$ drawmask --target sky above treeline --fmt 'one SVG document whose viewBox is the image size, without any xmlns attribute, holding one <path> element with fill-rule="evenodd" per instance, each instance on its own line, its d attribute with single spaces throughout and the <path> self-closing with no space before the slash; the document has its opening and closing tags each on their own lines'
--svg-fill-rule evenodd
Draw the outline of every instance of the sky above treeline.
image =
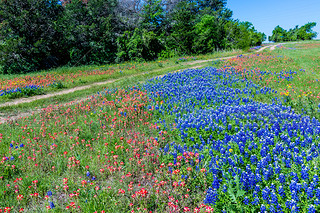
<svg viewBox="0 0 320 213">
<path fill-rule="evenodd" d="M 320 0 L 270 0 L 266 1 L 260 0 L 227 0 L 227 7 L 233 11 L 233 18 L 242 21 L 248 21 L 252 23 L 257 31 L 266 33 L 267 37 L 272 35 L 272 30 L 278 25 L 286 30 L 293 28 L 297 25 L 301 26 L 309 22 L 315 22 L 318 24 L 312 30 L 318 33 L 317 39 L 320 39 Z"/>
</svg>

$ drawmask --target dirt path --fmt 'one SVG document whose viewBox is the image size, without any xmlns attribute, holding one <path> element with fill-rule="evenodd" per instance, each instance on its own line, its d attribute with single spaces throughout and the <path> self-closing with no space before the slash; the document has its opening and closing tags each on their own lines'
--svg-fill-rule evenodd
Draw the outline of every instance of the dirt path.
<svg viewBox="0 0 320 213">
<path fill-rule="evenodd" d="M 197 60 L 189 62 L 184 63 L 187 65 L 190 65 L 202 63 L 209 62 L 217 60 L 221 60 L 230 59 L 238 56 L 228 56 L 230 57 L 225 57 L 212 59 L 204 60 Z"/>
<path fill-rule="evenodd" d="M 265 46 L 256 51 L 256 52 L 260 52 L 267 48 L 270 48 L 270 45 L 266 46 Z"/>
<path fill-rule="evenodd" d="M 29 103 L 35 101 L 35 100 L 44 99 L 56 96 L 72 93 L 76 91 L 83 90 L 90 88 L 94 86 L 107 84 L 115 82 L 117 80 L 123 79 L 121 78 L 118 79 L 105 81 L 103 82 L 97 82 L 89 85 L 81 86 L 76 87 L 53 93 L 48 93 L 50 94 L 32 96 L 32 97 L 16 99 L 10 102 L 5 102 L 7 103 L 0 104 L 0 108 L 2 107 L 16 105 L 23 103 Z"/>
<path fill-rule="evenodd" d="M 278 46 L 280 46 L 286 43 L 281 43 L 271 46 L 270 50 L 272 51 Z"/>
<path fill-rule="evenodd" d="M 128 77 L 134 77 L 146 74 L 144 73 L 138 73 L 140 74 L 136 74 L 119 78 L 115 79 L 108 80 L 106 81 L 93 83 L 89 85 L 81 86 L 76 87 L 53 93 L 51 93 L 43 95 L 38 95 L 26 98 L 21 98 L 13 100 L 13 101 L 0 104 L 0 108 L 3 107 L 16 105 L 24 103 L 29 103 L 35 101 L 35 100 L 44 99 L 56 96 L 72 93 L 76 91 L 83 90 L 90 88 L 95 86 L 108 84 L 113 83 L 116 81 L 124 79 Z M 184 63 L 184 65 L 190 65 L 199 64 L 216 60 L 223 60 L 233 58 L 237 56 L 231 56 L 229 57 L 225 57 L 212 59 L 206 60 L 200 60 L 189 62 Z M 187 69 L 192 69 L 199 68 L 199 65 L 197 66 L 186 68 Z M 149 72 L 147 73 L 151 73 L 160 71 L 162 69 L 158 69 Z M 171 66 L 173 67 L 166 67 L 168 68 L 172 68 L 176 66 Z M 177 70 L 180 71 L 182 70 Z"/>
<path fill-rule="evenodd" d="M 271 52 L 272 51 L 279 45 L 285 44 L 283 43 L 278 43 L 280 44 L 272 45 L 265 46 L 256 51 L 256 52 L 260 52 L 268 48 L 270 48 Z"/>
<path fill-rule="evenodd" d="M 92 87 L 100 85 L 104 85 L 116 82 L 116 81 L 124 79 L 130 77 L 134 77 L 142 75 L 146 74 L 145 73 L 142 73 L 138 74 L 127 76 L 121 78 L 108 80 L 106 81 L 93 83 L 89 85 L 81 86 L 76 87 L 53 93 L 51 93 L 43 95 L 32 96 L 32 97 L 16 99 L 10 102 L 5 102 L 7 103 L 0 104 L 0 108 L 2 107 L 18 105 L 18 104 L 29 103 L 37 100 L 44 99 L 56 96 L 72 93 L 76 91 L 88 89 Z M 6 121 L 15 120 L 24 117 L 29 116 L 35 113 L 39 113 L 41 110 L 40 108 L 39 110 L 31 112 L 17 112 L 17 114 L 12 116 L 9 116 L 2 113 L 0 113 L 0 124 L 6 122 Z M 185 69 L 192 69 L 203 67 L 202 66 L 204 65 L 199 65 L 199 64 L 212 61 L 229 59 L 237 57 L 238 56 L 231 56 L 227 57 L 224 57 L 206 60 L 198 60 L 184 63 L 184 65 L 197 65 Z M 255 52 L 259 52 L 271 46 L 266 46 L 261 48 Z M 161 70 L 162 69 L 159 69 L 149 72 L 150 73 L 156 72 Z M 173 72 L 178 72 L 184 70 L 184 69 L 180 69 Z M 85 100 L 86 99 L 80 99 L 82 100 L 75 101 L 75 103 Z M 274 47 L 278 45 L 273 45 L 270 49 L 274 46 Z M 167 68 L 172 68 L 176 66 L 171 66 L 173 67 L 169 67 Z M 161 75 L 158 77 L 160 77 L 165 75 Z M 247 54 L 242 54 L 245 55 Z"/>
<path fill-rule="evenodd" d="M 11 102 L 0 104 L 0 108 L 3 107 L 8 106 L 12 106 L 25 103 L 29 103 L 37 100 L 44 99 L 48 98 L 65 94 L 68 94 L 76 91 L 83 90 L 99 85 L 105 85 L 130 77 L 134 77 L 146 74 L 144 73 L 139 73 L 141 74 L 137 74 L 124 77 L 116 79 L 109 80 L 101 82 L 97 82 L 89 85 L 81 86 L 69 89 L 64 90 L 59 92 L 51 93 L 50 94 L 33 96 L 28 98 L 24 98 L 16 99 Z M 29 116 L 41 112 L 41 109 L 37 109 L 29 112 L 16 112 L 18 113 L 11 116 L 5 115 L 6 114 L 0 112 L 0 124 L 5 122 L 17 120 L 17 119 Z M 72 105 L 86 100 L 88 98 L 84 98 L 72 102 Z M 194 69 L 202 67 L 204 65 L 196 65 L 198 66 L 193 66 L 185 69 Z M 160 70 L 161 69 L 157 69 L 148 73 L 156 72 Z M 178 72 L 184 70 L 184 69 L 180 69 L 173 72 Z M 220 58 L 220 60 L 227 59 L 231 57 L 227 57 L 225 58 Z M 192 63 L 194 64 L 203 63 L 203 61 L 201 61 L 197 63 Z M 159 77 L 166 75 L 164 74 L 165 75 L 160 75 Z"/>
</svg>

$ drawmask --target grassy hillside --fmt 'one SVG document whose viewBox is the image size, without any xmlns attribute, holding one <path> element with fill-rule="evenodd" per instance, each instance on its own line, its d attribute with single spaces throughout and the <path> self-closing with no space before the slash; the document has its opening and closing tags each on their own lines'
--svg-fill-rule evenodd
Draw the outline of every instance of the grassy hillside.
<svg viewBox="0 0 320 213">
<path fill-rule="evenodd" d="M 244 51 L 237 50 L 229 51 L 216 52 L 212 54 L 206 55 L 191 56 L 170 58 L 170 59 L 142 63 L 134 62 L 127 62 L 127 63 L 98 66 L 64 67 L 47 71 L 36 72 L 29 74 L 7 75 L 0 75 L 0 103 L 4 103 L 16 98 L 29 97 L 36 95 L 46 94 L 72 88 L 83 85 L 88 85 L 93 83 L 122 78 L 127 78 L 131 76 L 153 72 L 160 72 L 164 73 L 168 71 L 173 71 L 178 69 L 190 67 L 189 62 L 193 61 L 195 63 L 198 61 L 241 54 Z"/>
<path fill-rule="evenodd" d="M 170 66 L 156 69 L 157 65 L 153 65 L 155 72 L 119 80 L 105 90 L 99 87 L 51 100 L 4 108 L 8 112 L 12 110 L 33 109 L 36 103 L 45 105 L 33 115 L 5 123 L 0 124 L 0 171 L 4 171 L 0 176 L 0 209 L 15 212 L 202 212 L 296 212 L 320 212 L 319 169 L 320 125 L 318 108 L 319 96 L 318 80 L 320 55 L 319 42 L 304 42 L 279 46 L 273 51 L 267 50 L 249 55 L 239 55 L 235 58 L 211 62 L 209 67 L 167 73 L 174 70 Z M 85 100 L 74 101 L 83 96 L 88 96 Z"/>
</svg>

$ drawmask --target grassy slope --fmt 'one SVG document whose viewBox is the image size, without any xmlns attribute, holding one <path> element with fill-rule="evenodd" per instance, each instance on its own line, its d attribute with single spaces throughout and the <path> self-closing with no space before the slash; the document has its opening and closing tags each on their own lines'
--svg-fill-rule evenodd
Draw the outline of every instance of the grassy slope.
<svg viewBox="0 0 320 213">
<path fill-rule="evenodd" d="M 0 197 L 3 202 L 0 207 L 13 205 L 16 212 L 22 205 L 27 212 L 45 212 L 50 200 L 57 206 L 51 212 L 66 212 L 65 208 L 72 208 L 67 212 L 89 212 L 105 210 L 109 212 L 126 212 L 133 209 L 138 212 L 144 208 L 151 209 L 157 208 L 158 212 L 166 212 L 173 211 L 167 203 L 172 201 L 179 200 L 181 209 L 185 206 L 196 206 L 204 197 L 203 193 L 194 190 L 188 191 L 187 187 L 172 187 L 173 184 L 177 184 L 180 179 L 180 175 L 172 176 L 167 175 L 156 157 L 150 156 L 159 154 L 159 148 L 169 142 L 173 141 L 167 133 L 163 133 L 151 128 L 148 112 L 144 112 L 141 106 L 141 113 L 136 113 L 135 109 L 138 104 L 146 101 L 142 94 L 137 93 L 138 101 L 134 96 L 126 102 L 126 97 L 120 93 L 115 96 L 111 95 L 103 96 L 83 102 L 69 110 L 68 107 L 56 107 L 54 111 L 49 107 L 43 113 L 29 119 L 19 120 L 17 124 L 1 125 L 1 131 L 4 135 L 0 149 L 0 154 L 7 156 L 14 156 L 13 160 L 4 162 L 10 166 L 2 166 L 6 169 L 1 180 L 0 189 Z M 302 62 L 296 61 L 293 56 L 289 58 L 280 58 L 274 61 L 267 58 L 255 58 L 249 59 L 245 62 L 238 60 L 232 61 L 233 65 L 251 68 L 257 67 L 261 70 L 281 71 L 283 69 L 296 69 L 300 67 Z M 67 96 L 62 96 L 36 103 L 46 105 L 58 103 L 94 93 L 103 87 L 98 87 L 88 91 L 83 91 Z M 169 70 L 161 70 L 157 73 L 151 73 L 141 76 L 116 82 L 111 87 L 122 87 L 135 84 L 153 76 L 165 73 Z M 156 189 L 151 186 L 156 185 L 154 180 L 165 181 L 164 185 L 158 188 L 175 198 L 171 200 L 162 194 L 156 194 Z M 280 88 L 288 82 L 270 84 L 269 77 L 257 83 L 266 84 L 275 89 Z M 291 54 L 290 50 L 283 49 L 273 53 L 266 51 L 265 56 L 276 56 L 280 54 Z M 107 168 L 119 165 L 119 161 L 124 163 L 123 171 L 109 172 Z M 10 143 L 18 146 L 24 142 L 25 148 L 12 149 L 8 148 Z M 53 195 L 49 197 L 47 202 L 43 198 L 49 190 L 53 191 Z M 145 187 L 148 192 L 145 197 L 141 197 L 141 187 Z M 294 76 L 291 84 L 297 84 L 302 81 Z M 35 103 L 23 105 L 26 109 L 36 107 Z M 304 79 L 311 74 L 302 73 L 299 77 Z M 129 119 L 122 116 L 124 110 L 130 115 Z M 115 115 L 121 122 L 110 122 Z M 132 199 L 130 195 L 139 192 L 137 199 Z M 24 199 L 17 200 L 17 194 L 24 194 Z M 19 193 L 14 193 L 14 185 L 18 185 Z M 121 101 L 114 105 L 110 103 L 117 98 Z M 200 173 L 199 178 L 205 180 L 205 176 Z M 148 154 L 142 151 L 148 147 Z M 101 101 L 111 101 L 105 105 Z M 152 137 L 159 137 L 158 142 Z M 15 182 L 15 178 L 23 178 Z M 96 177 L 96 181 L 92 181 L 92 177 Z M 119 125 L 112 128 L 111 124 Z M 89 185 L 88 179 L 94 184 Z M 132 201 L 132 207 L 127 206 Z M 38 192 L 40 197 L 33 194 Z M 81 210 L 76 208 L 79 204 Z M 81 162 L 78 166 L 77 159 Z M 65 191 L 64 186 L 69 186 Z M 305 59 L 305 63 L 311 59 Z M 126 190 L 123 194 L 120 190 Z M 130 139 L 135 142 L 129 143 Z M 92 125 L 90 121 L 95 121 Z M 11 169 L 13 165 L 16 169 Z M 2 192 L 7 190 L 7 194 Z M 23 155 L 20 159 L 19 155 Z M 29 160 L 28 156 L 32 156 Z"/>
<path fill-rule="evenodd" d="M 310 112 L 310 107 L 317 108 L 318 102 L 318 98 L 310 98 L 311 91 L 317 97 L 320 92 L 320 85 L 317 86 L 320 75 L 320 48 L 319 41 L 292 43 L 285 44 L 285 48 L 277 48 L 273 51 L 267 49 L 258 55 L 264 55 L 264 57 L 257 57 L 247 58 L 242 61 L 236 60 L 227 60 L 227 62 L 212 63 L 212 62 L 201 63 L 195 65 L 207 66 L 219 66 L 230 65 L 237 68 L 245 68 L 249 70 L 256 70 L 269 71 L 278 73 L 282 71 L 295 71 L 298 73 L 289 81 L 274 82 L 274 79 L 270 80 L 270 74 L 262 81 L 257 80 L 257 83 L 270 87 L 278 91 L 277 98 L 285 98 L 289 101 L 291 105 L 299 111 L 303 108 Z M 85 91 L 77 91 L 73 93 L 35 101 L 31 103 L 20 104 L 15 106 L 11 106 L 1 107 L 1 112 L 7 116 L 14 115 L 21 112 L 31 111 L 40 106 L 45 106 L 56 103 L 63 104 L 78 99 L 82 99 L 101 90 L 106 87 L 110 88 L 130 86 L 135 85 L 138 81 L 143 81 L 149 78 L 169 72 L 194 66 L 194 65 L 187 65 L 186 62 L 175 63 L 178 58 L 174 58 L 161 63 L 159 68 L 159 62 L 148 62 L 145 66 L 139 65 L 136 69 L 130 70 L 123 70 L 123 74 L 118 72 L 110 76 L 90 76 L 75 85 L 69 85 L 67 88 L 109 79 L 119 79 L 115 82 L 104 86 L 96 86 Z M 196 56 L 198 60 L 216 58 L 239 54 L 239 52 L 222 52 L 209 55 Z M 74 72 L 85 69 L 96 69 L 99 67 L 93 66 L 86 66 L 74 68 L 59 68 L 52 71 L 59 73 L 70 72 Z M 270 102 L 270 98 L 265 96 L 257 96 L 256 98 L 264 102 Z M 129 65 L 128 63 L 119 65 L 109 65 L 109 67 L 116 69 L 117 66 L 121 69 Z M 288 96 L 281 94 L 289 91 Z M 304 69 L 306 72 L 300 72 L 299 69 Z M 36 75 L 40 73 L 34 73 L 30 75 Z M 133 77 L 137 74 L 142 75 Z M 288 49 L 290 48 L 298 48 L 296 49 Z"/>
<path fill-rule="evenodd" d="M 178 58 L 174 58 L 160 66 L 154 62 L 149 62 L 145 67 L 141 67 L 133 70 L 123 70 L 123 74 L 118 72 L 111 76 L 90 76 L 82 81 L 86 81 L 86 84 L 103 81 L 104 80 L 109 80 L 113 79 L 117 81 L 104 85 L 99 86 L 95 86 L 89 89 L 81 91 L 77 91 L 72 93 L 39 100 L 29 103 L 25 103 L 17 105 L 11 106 L 0 107 L 1 109 L 2 116 L 12 116 L 18 114 L 22 112 L 29 112 L 35 110 L 36 107 L 40 107 L 58 103 L 60 104 L 67 103 L 73 100 L 83 99 L 90 95 L 94 94 L 99 91 L 103 90 L 103 88 L 110 88 L 132 86 L 137 84 L 137 83 L 156 76 L 165 74 L 169 72 L 175 71 L 181 69 L 185 69 L 196 66 L 209 66 L 213 64 L 213 62 L 205 62 L 197 64 L 190 65 L 185 62 L 175 63 Z M 209 55 L 198 56 L 197 59 L 202 60 L 211 59 L 230 56 L 236 55 L 242 53 L 238 51 L 231 51 L 229 52 L 220 52 Z M 76 70 L 80 70 L 84 68 L 93 69 L 93 67 L 80 67 L 78 68 L 60 68 L 54 71 L 59 73 L 66 72 L 75 72 Z M 10 100 L 6 99 L 2 99 L 2 103 Z M 75 85 L 76 86 L 84 85 L 84 83 Z M 37 75 L 37 73 L 33 73 L 32 75 Z M 23 74 L 18 76 L 24 76 Z M 53 90 L 49 92 L 56 91 Z M 1 104 L 1 98 L 0 101 Z"/>
<path fill-rule="evenodd" d="M 282 97 L 288 97 L 289 104 L 301 112 L 302 109 L 311 115 L 319 118 L 318 113 L 318 105 L 320 101 L 320 42 L 304 42 L 293 44 L 288 44 L 283 46 L 286 48 L 281 48 L 272 53 L 274 55 L 280 55 L 285 56 L 292 60 L 293 62 L 283 68 L 286 70 L 290 70 L 297 71 L 297 74 L 294 75 L 292 80 L 285 85 L 280 87 L 275 85 L 273 85 L 275 89 L 282 92 L 287 91 Z M 298 71 L 301 69 L 302 71 Z M 289 49 L 294 48 L 296 49 Z"/>
<path fill-rule="evenodd" d="M 318 111 L 318 105 L 320 101 L 320 42 L 318 41 L 307 42 L 291 43 L 286 44 L 284 47 L 277 48 L 272 52 L 268 49 L 262 52 L 261 54 L 242 58 L 244 59 L 230 60 L 226 61 L 224 65 L 232 66 L 239 70 L 244 68 L 248 71 L 243 74 L 248 78 L 250 78 L 259 85 L 265 86 L 278 91 L 278 93 L 269 96 L 263 95 L 258 95 L 254 98 L 263 102 L 269 102 L 275 97 L 283 99 L 291 106 L 300 112 L 304 111 L 304 113 L 320 118 Z M 279 78 L 280 72 L 281 74 L 282 78 Z"/>
<path fill-rule="evenodd" d="M 119 64 L 102 65 L 100 66 L 94 65 L 90 66 L 68 67 L 63 67 L 55 69 L 44 71 L 40 71 L 32 73 L 25 74 L 9 75 L 0 75 L 0 79 L 5 81 L 0 87 L 6 88 L 6 82 L 15 79 L 12 83 L 17 84 L 22 81 L 27 77 L 34 78 L 41 76 L 45 76 L 48 74 L 52 75 L 52 77 L 57 76 L 64 75 L 65 79 L 60 81 L 62 89 L 56 86 L 50 86 L 42 88 L 42 93 L 46 94 L 64 89 L 78 87 L 76 86 L 87 85 L 96 82 L 106 81 L 107 80 L 116 79 L 127 76 L 131 76 L 137 74 L 170 68 L 175 69 L 179 69 L 184 66 L 188 68 L 187 62 L 177 60 L 184 57 L 175 57 L 170 59 L 154 61 L 142 63 L 134 62 L 127 62 Z M 231 56 L 243 53 L 242 51 L 238 50 L 231 51 L 226 51 L 216 52 L 211 54 L 195 56 L 196 60 L 212 59 L 222 57 Z M 86 73 L 91 71 L 107 71 L 108 73 L 104 74 L 86 75 Z M 0 103 L 8 102 L 13 98 L 9 98 L 2 96 L 4 97 L 0 97 Z M 76 77 L 71 77 L 73 76 L 80 73 L 80 71 L 84 75 Z M 188 61 L 192 61 L 191 56 L 187 56 Z"/>
</svg>

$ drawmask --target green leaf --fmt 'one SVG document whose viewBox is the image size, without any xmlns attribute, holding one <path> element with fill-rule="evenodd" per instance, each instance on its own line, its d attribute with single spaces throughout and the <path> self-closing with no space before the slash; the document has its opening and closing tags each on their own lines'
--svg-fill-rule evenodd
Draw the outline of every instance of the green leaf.
<svg viewBox="0 0 320 213">
<path fill-rule="evenodd" d="M 229 195 L 235 203 L 237 202 L 236 197 L 234 193 L 234 189 L 229 187 L 227 191 Z"/>
<path fill-rule="evenodd" d="M 243 196 L 244 195 L 246 191 L 242 190 L 238 190 L 236 196 L 237 198 Z"/>
</svg>

